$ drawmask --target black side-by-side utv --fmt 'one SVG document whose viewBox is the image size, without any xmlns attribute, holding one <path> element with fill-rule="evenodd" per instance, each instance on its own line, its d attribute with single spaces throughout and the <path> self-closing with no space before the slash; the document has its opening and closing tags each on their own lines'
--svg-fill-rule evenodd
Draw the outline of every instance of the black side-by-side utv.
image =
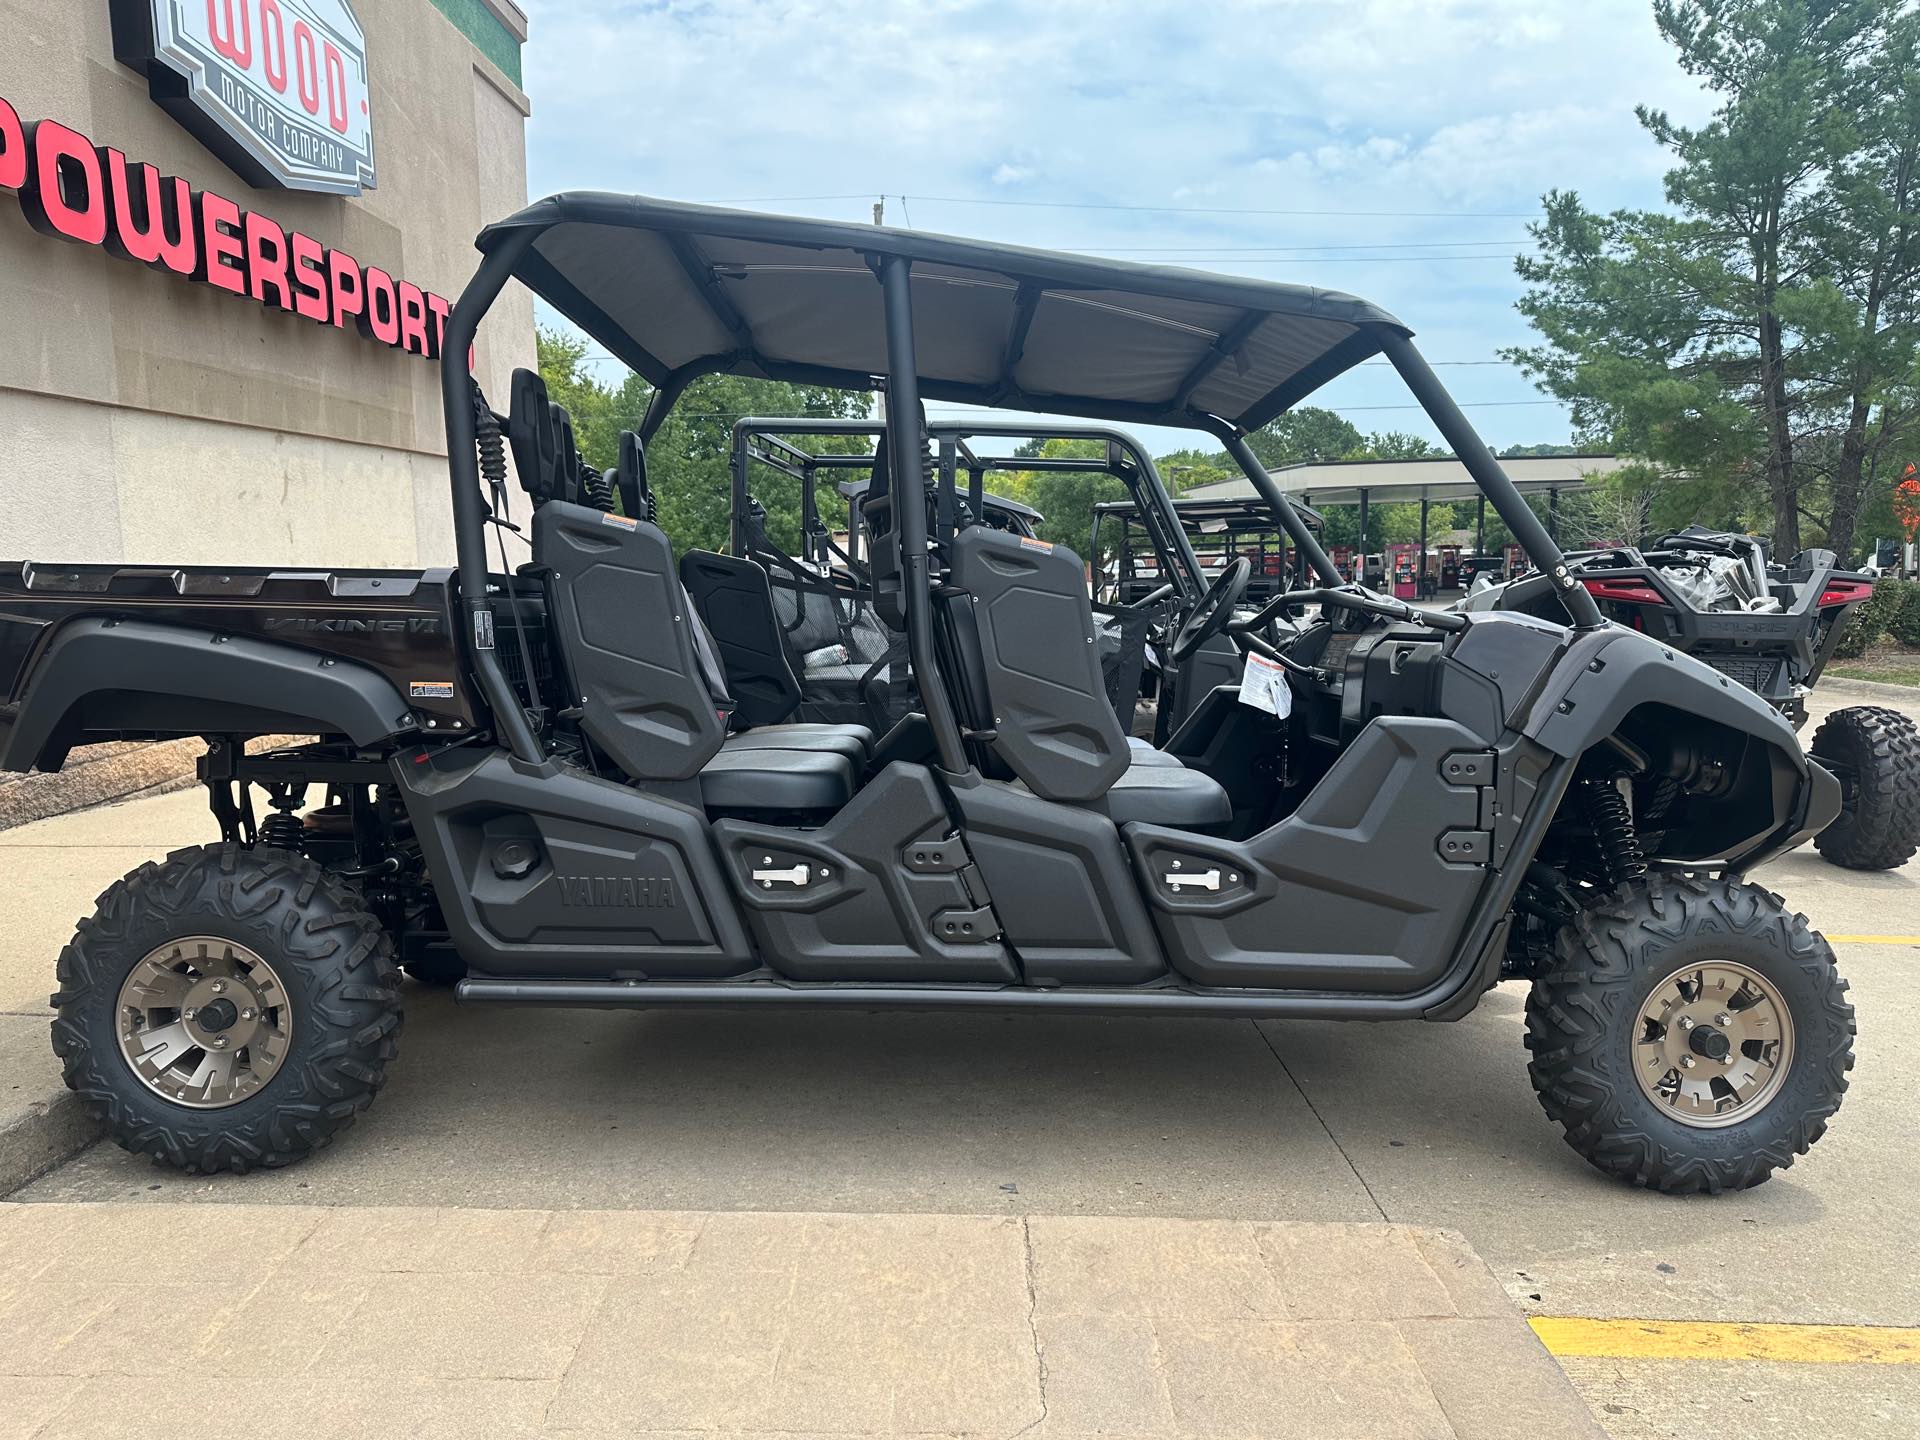
<svg viewBox="0 0 1920 1440">
<path fill-rule="evenodd" d="M 1671 646 L 1607 621 L 1392 315 L 1339 293 L 904 232 L 600 194 L 545 199 L 481 235 L 482 263 L 447 325 L 445 354 L 466 355 L 493 300 L 516 278 L 653 384 L 653 401 L 611 477 L 585 471 L 537 377 L 521 372 L 503 421 L 458 364 L 442 374 L 459 566 L 449 573 L 8 564 L 0 575 L 0 766 L 57 769 L 75 747 L 108 739 L 198 735 L 219 840 L 142 867 L 109 889 L 59 958 L 53 1039 L 69 1083 L 126 1147 L 196 1171 L 285 1164 L 325 1144 L 372 1101 L 394 1056 L 402 1002 L 396 963 L 454 974 L 468 1004 L 956 1009 L 1256 1018 L 1459 1019 L 1505 974 L 1527 976 L 1532 1081 L 1573 1148 L 1610 1174 L 1672 1192 L 1752 1186 L 1817 1140 L 1845 1091 L 1855 1023 L 1825 940 L 1743 872 L 1815 835 L 1838 813 L 1839 786 L 1759 697 Z M 1250 610 L 1242 556 L 1188 609 L 1170 648 L 1180 661 L 1223 635 L 1248 654 L 1246 676 L 1203 697 L 1161 749 L 1131 743 L 1104 690 L 1084 565 L 1071 549 L 955 516 L 954 473 L 930 456 L 923 399 L 1205 431 L 1224 444 L 1317 577 Z M 921 707 L 884 732 L 781 718 L 799 696 L 762 566 L 748 556 L 675 555 L 649 504 L 644 447 L 692 378 L 717 371 L 885 392 L 888 424 L 862 507 L 876 613 L 904 638 Z M 1247 433 L 1374 355 L 1387 358 L 1567 605 L 1571 626 L 1517 614 L 1422 613 L 1341 578 L 1247 444 Z M 490 573 L 485 531 L 505 513 L 509 453 L 532 506 L 529 564 Z M 258 754 L 246 742 L 282 733 L 312 742 Z M 1654 828 L 1638 812 L 1656 786 L 1667 800 Z"/>
</svg>

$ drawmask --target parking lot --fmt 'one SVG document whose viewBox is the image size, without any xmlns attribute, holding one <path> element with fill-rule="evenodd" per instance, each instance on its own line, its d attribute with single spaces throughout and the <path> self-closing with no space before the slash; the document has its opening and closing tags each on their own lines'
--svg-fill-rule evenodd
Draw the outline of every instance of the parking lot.
<svg viewBox="0 0 1920 1440">
<path fill-rule="evenodd" d="M 1854 1085 L 1829 1135 L 1795 1167 L 1747 1194 L 1679 1200 L 1630 1190 L 1589 1170 L 1541 1114 L 1525 1078 L 1521 986 L 1504 984 L 1464 1023 L 1442 1026 L 899 1015 L 461 1011 L 446 994 L 410 986 L 401 1060 L 373 1111 L 333 1149 L 289 1170 L 240 1178 L 189 1179 L 96 1144 L 14 1193 L 13 1204 L 268 1206 L 1141 1218 L 1262 1222 L 1388 1222 L 1460 1231 L 1548 1344 L 1599 1422 L 1616 1438 L 1788 1432 L 1814 1440 L 1920 1429 L 1920 1356 L 1902 1330 L 1920 1325 L 1915 1100 L 1920 1078 L 1920 886 L 1913 869 L 1875 876 L 1835 870 L 1807 851 L 1760 874 L 1833 939 L 1860 1019 Z M 9 897 L 0 969 L 6 1083 L 12 1099 L 54 1081 L 43 1010 L 55 950 L 97 891 L 133 863 L 206 834 L 202 800 L 191 792 L 0 832 Z M 1837 684 L 1815 697 L 1825 705 L 1887 701 Z M 1548 1321 L 1703 1321 L 1654 1330 Z M 1737 1332 L 1727 1324 L 1796 1327 Z"/>
</svg>

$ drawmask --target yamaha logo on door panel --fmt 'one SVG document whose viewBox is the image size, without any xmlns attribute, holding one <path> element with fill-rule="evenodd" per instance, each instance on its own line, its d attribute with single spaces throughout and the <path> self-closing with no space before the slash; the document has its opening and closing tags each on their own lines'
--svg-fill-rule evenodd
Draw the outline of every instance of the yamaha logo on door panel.
<svg viewBox="0 0 1920 1440">
<path fill-rule="evenodd" d="M 348 0 L 110 0 L 117 58 L 146 77 L 153 97 L 249 183 L 355 196 L 376 184 L 369 75 L 364 34 Z"/>
</svg>

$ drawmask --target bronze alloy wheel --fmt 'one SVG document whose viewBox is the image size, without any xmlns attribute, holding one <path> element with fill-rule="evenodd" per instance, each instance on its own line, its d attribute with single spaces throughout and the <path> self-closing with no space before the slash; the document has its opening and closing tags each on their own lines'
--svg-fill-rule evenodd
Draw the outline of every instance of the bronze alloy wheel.
<svg viewBox="0 0 1920 1440">
<path fill-rule="evenodd" d="M 122 1055 L 135 1076 L 154 1093 L 175 1104 L 198 1109 L 222 1109 L 248 1099 L 274 1078 L 289 1050 L 293 1019 L 286 988 L 272 966 L 248 946 L 216 937 L 190 936 L 161 945 L 136 963 L 121 986 L 117 1011 L 117 1034 Z"/>
<path fill-rule="evenodd" d="M 1664 1113 L 1689 1126 L 1715 1130 L 1748 1120 L 1770 1103 L 1784 1085 L 1793 1059 L 1794 1037 L 1791 1011 L 1774 985 L 1753 969 L 1731 960 L 1684 966 L 1656 985 L 1642 1006 L 1633 1047 L 1634 1073 L 1643 1091 Z"/>
</svg>

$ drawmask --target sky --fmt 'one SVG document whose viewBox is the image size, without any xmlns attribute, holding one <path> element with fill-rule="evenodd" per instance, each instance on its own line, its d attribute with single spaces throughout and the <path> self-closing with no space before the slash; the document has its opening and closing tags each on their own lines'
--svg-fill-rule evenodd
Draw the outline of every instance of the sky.
<svg viewBox="0 0 1920 1440">
<path fill-rule="evenodd" d="M 1594 208 L 1659 207 L 1666 160 L 1633 116 L 1642 103 L 1697 121 L 1711 104 L 1658 37 L 1647 0 L 1053 0 L 519 0 L 528 13 L 529 189 L 534 196 L 571 188 L 614 190 L 841 220 L 867 220 L 882 194 L 888 224 L 1311 284 L 1358 293 L 1396 314 L 1493 446 L 1569 440 L 1568 416 L 1496 353 L 1530 338 L 1512 265 L 1545 190 L 1574 189 Z M 1316 395 L 1362 428 L 1437 435 L 1384 362 L 1371 362 Z M 1154 452 L 1209 441 L 1181 431 L 1142 432 Z"/>
</svg>

